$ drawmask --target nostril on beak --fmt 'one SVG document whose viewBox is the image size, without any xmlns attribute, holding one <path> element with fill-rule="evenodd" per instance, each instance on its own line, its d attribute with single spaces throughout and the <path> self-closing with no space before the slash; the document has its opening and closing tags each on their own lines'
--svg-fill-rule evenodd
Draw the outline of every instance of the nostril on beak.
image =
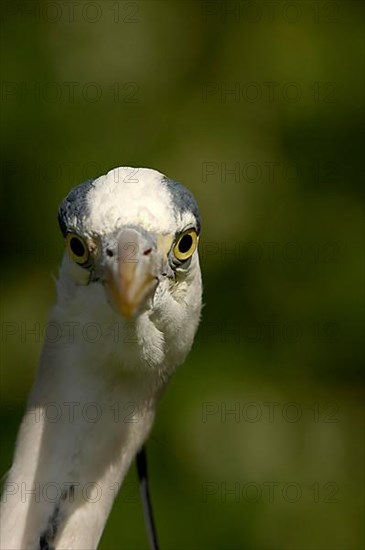
<svg viewBox="0 0 365 550">
<path fill-rule="evenodd" d="M 106 251 L 107 256 L 112 257 L 114 256 L 114 251 L 108 248 Z"/>
<path fill-rule="evenodd" d="M 143 253 L 143 255 L 147 256 L 152 252 L 152 248 L 150 248 L 146 249 Z"/>
</svg>

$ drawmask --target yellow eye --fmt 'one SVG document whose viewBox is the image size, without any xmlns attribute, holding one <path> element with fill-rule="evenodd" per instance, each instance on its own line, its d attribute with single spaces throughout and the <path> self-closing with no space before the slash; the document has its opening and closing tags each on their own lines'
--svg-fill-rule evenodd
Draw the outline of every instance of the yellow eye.
<svg viewBox="0 0 365 550">
<path fill-rule="evenodd" d="M 66 237 L 66 245 L 69 251 L 70 256 L 77 264 L 81 265 L 85 265 L 89 258 L 89 251 L 87 246 L 84 240 L 80 237 L 74 233 L 68 233 Z"/>
<path fill-rule="evenodd" d="M 198 241 L 198 237 L 194 229 L 190 229 L 180 235 L 173 249 L 173 252 L 176 258 L 180 261 L 184 261 L 190 258 L 194 252 L 197 246 Z"/>
</svg>

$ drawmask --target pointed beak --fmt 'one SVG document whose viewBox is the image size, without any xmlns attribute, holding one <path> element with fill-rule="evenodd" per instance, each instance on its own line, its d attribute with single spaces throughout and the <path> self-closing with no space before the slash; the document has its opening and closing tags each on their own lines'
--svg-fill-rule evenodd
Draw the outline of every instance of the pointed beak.
<svg viewBox="0 0 365 550">
<path fill-rule="evenodd" d="M 131 319 L 138 313 L 148 298 L 152 296 L 158 284 L 158 278 L 161 271 L 158 266 L 161 262 L 162 257 L 157 253 L 156 242 L 153 236 L 144 231 L 137 228 L 124 228 L 118 236 L 116 247 L 106 249 L 107 259 L 104 272 L 104 284 L 107 296 L 113 308 L 123 315 L 127 319 Z"/>
</svg>

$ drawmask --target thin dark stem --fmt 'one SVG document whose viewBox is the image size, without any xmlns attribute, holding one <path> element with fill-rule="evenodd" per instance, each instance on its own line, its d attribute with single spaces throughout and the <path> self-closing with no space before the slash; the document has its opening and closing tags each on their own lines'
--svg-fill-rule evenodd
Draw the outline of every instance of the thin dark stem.
<svg viewBox="0 0 365 550">
<path fill-rule="evenodd" d="M 137 454 L 136 459 L 137 470 L 138 474 L 140 491 L 143 507 L 144 516 L 151 550 L 159 550 L 157 538 L 157 534 L 153 516 L 153 512 L 149 488 L 147 466 L 147 458 L 145 446 L 144 445 Z"/>
</svg>

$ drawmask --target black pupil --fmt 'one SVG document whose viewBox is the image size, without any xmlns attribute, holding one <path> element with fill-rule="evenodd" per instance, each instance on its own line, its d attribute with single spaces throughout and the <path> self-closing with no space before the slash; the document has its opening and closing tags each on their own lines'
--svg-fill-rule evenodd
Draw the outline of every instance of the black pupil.
<svg viewBox="0 0 365 550">
<path fill-rule="evenodd" d="M 70 247 L 73 253 L 78 257 L 82 257 L 83 256 L 85 252 L 85 248 L 82 242 L 77 238 L 73 237 L 70 242 Z"/>
<path fill-rule="evenodd" d="M 187 234 L 188 235 L 183 236 L 180 241 L 178 247 L 178 248 L 181 253 L 185 253 L 189 251 L 193 243 L 193 239 L 192 239 L 191 235 Z"/>
</svg>

